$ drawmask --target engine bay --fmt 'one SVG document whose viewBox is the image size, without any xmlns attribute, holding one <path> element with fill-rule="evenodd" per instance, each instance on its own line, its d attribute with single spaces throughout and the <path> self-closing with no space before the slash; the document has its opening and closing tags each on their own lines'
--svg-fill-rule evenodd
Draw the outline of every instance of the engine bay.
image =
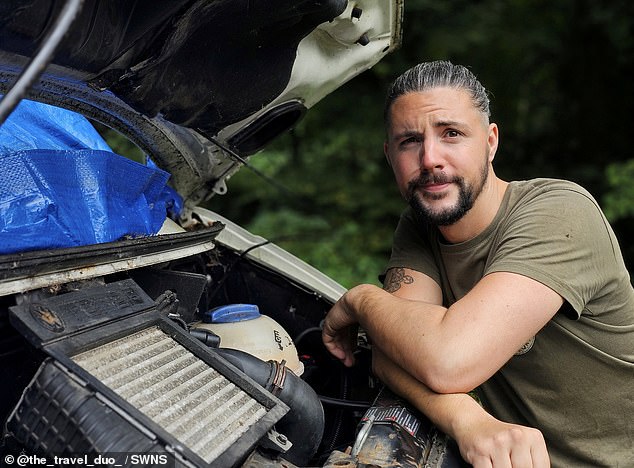
<svg viewBox="0 0 634 468">
<path fill-rule="evenodd" d="M 438 458 L 437 466 L 458 466 L 444 439 L 405 402 L 378 403 L 387 393 L 372 374 L 370 345 L 360 336 L 356 367 L 346 368 L 326 352 L 321 340 L 321 322 L 334 301 L 248 256 L 268 243 L 264 242 L 240 252 L 213 241 L 224 225 L 214 222 L 210 229 L 62 250 L 4 256 L 1 265 L 3 290 L 0 327 L 0 371 L 4 376 L 2 389 L 3 451 L 41 454 L 159 452 L 170 454 L 177 466 L 363 466 L 362 460 L 394 460 Z M 236 329 L 239 342 L 213 331 L 212 324 Z M 6 293 L 26 285 L 25 281 L 38 286 L 45 280 L 50 284 L 21 292 Z M 211 323 L 224 308 L 225 318 L 220 325 Z M 135 268 L 114 268 L 118 265 L 143 265 Z M 371 446 L 360 448 L 360 441 Z"/>
<path fill-rule="evenodd" d="M 287 347 L 291 336 L 297 361 L 303 368 L 302 378 L 324 401 L 321 426 L 316 431 L 320 434 L 311 436 L 314 447 L 295 461 L 301 464 L 324 464 L 324 455 L 351 444 L 358 421 L 374 395 L 375 384 L 366 368 L 345 369 L 328 356 L 321 343 L 319 324 L 331 304 L 322 297 L 228 249 L 217 246 L 211 250 L 157 264 L 66 283 L 57 283 L 22 293 L 9 294 L 2 297 L 1 369 L 4 375 L 2 421 L 13 421 L 11 415 L 19 401 L 27 409 L 34 404 L 23 399 L 31 379 L 50 372 L 51 363 L 69 366 L 69 361 L 77 361 L 75 356 L 100 346 L 109 341 L 132 335 L 142 329 L 156 327 L 158 319 L 169 335 L 185 336 L 222 362 L 226 360 L 212 352 L 223 343 L 217 340 L 209 345 L 189 333 L 193 324 L 200 323 L 202 313 L 227 304 L 252 304 L 286 332 Z M 36 252 L 6 258 L 7 274 L 29 276 L 33 279 L 55 271 L 53 265 L 44 265 Z M 60 452 L 78 450 L 70 441 L 65 447 L 42 443 L 41 436 L 21 431 L 8 424 L 4 444 L 22 445 L 33 452 L 44 452 L 53 446 Z M 68 271 L 79 271 L 95 261 L 99 254 L 83 255 L 85 248 L 61 252 L 53 259 L 58 268 L 66 262 Z M 109 252 L 107 246 L 100 246 L 100 254 L 106 256 L 111 264 L 141 254 L 138 240 Z M 233 466 L 247 456 L 239 450 L 229 459 L 219 458 L 220 466 Z M 282 333 L 277 330 L 267 330 L 274 333 L 270 345 L 282 347 Z M 112 345 L 110 352 L 103 351 L 101 361 L 113 360 L 119 346 Z M 157 397 L 159 391 L 141 387 L 137 391 Z M 134 359 L 125 352 L 122 356 L 126 368 Z M 266 330 L 256 325 L 250 334 L 265 334 Z M 270 422 L 256 436 L 260 438 L 273 426 Z M 310 445 L 306 440 L 294 440 L 297 447 Z M 250 452 L 256 444 L 253 440 L 242 449 Z M 263 394 L 272 395 L 251 382 L 249 388 L 258 388 Z M 100 374 L 95 368 L 87 367 L 89 375 Z M 213 427 L 215 421 L 205 421 L 204 426 Z M 216 456 L 202 460 L 208 463 L 217 460 Z M 207 240 L 216 232 L 203 233 Z M 285 434 L 290 440 L 297 435 Z M 275 448 L 281 454 L 283 447 Z"/>
</svg>

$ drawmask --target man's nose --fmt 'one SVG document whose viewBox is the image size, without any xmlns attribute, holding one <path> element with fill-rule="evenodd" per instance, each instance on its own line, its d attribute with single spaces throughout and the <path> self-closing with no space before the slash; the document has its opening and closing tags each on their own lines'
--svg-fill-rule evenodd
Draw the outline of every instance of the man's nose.
<svg viewBox="0 0 634 468">
<path fill-rule="evenodd" d="M 421 146 L 420 163 L 421 170 L 432 172 L 435 169 L 442 169 L 445 163 L 440 146 L 435 142 L 427 138 Z"/>
</svg>

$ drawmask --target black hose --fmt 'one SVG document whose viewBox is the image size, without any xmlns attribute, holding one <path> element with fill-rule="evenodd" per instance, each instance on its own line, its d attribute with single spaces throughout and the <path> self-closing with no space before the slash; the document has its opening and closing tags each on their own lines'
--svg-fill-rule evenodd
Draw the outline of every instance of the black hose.
<svg viewBox="0 0 634 468">
<path fill-rule="evenodd" d="M 307 335 L 310 333 L 315 333 L 317 332 L 321 334 L 322 332 L 322 328 L 320 327 L 311 327 L 304 330 L 296 336 L 293 340 L 296 346 L 297 346 L 300 341 Z"/>
<path fill-rule="evenodd" d="M 319 398 L 322 404 L 352 409 L 361 410 L 365 410 L 369 409 L 373 405 L 369 402 L 363 401 L 350 400 L 328 397 L 320 395 L 319 394 Z"/>
<path fill-rule="evenodd" d="M 304 381 L 290 371 L 283 370 L 285 377 L 279 378 L 280 372 L 280 364 L 274 361 L 265 362 L 258 358 L 242 351 L 225 348 L 214 350 L 258 383 L 274 394 L 291 409 L 276 425 L 276 430 L 286 436 L 294 444 L 284 456 L 290 462 L 300 466 L 305 465 L 316 452 L 322 439 L 325 424 L 325 420 L 323 408 L 315 391 Z"/>
</svg>

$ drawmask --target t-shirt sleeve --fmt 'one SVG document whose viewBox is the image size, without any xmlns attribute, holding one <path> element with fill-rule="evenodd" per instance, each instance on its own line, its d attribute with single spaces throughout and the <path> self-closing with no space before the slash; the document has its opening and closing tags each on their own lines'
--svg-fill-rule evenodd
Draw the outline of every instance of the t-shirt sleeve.
<svg viewBox="0 0 634 468">
<path fill-rule="evenodd" d="M 499 233 L 499 244 L 486 269 L 485 274 L 500 271 L 518 273 L 541 282 L 562 296 L 572 307 L 579 318 L 590 298 L 594 297 L 606 282 L 619 258 L 619 250 L 613 233 L 595 200 L 582 189 L 562 189 L 549 190 L 523 203 L 519 203 Z"/>
<path fill-rule="evenodd" d="M 391 255 L 382 278 L 390 268 L 406 268 L 421 272 L 429 276 L 440 285 L 441 281 L 439 270 L 430 245 L 427 227 L 421 223 L 416 221 L 413 211 L 409 207 L 402 214 L 394 234 Z"/>
</svg>

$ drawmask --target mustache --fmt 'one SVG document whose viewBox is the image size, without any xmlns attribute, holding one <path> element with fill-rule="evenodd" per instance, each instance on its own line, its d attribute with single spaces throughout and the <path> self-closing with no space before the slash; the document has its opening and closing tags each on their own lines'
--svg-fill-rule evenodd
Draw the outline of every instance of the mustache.
<svg viewBox="0 0 634 468">
<path fill-rule="evenodd" d="M 407 191 L 411 194 L 417 189 L 421 189 L 430 184 L 443 184 L 457 182 L 459 178 L 454 177 L 450 177 L 443 172 L 437 173 L 432 173 L 426 172 L 420 174 L 417 178 L 413 179 L 408 182 Z"/>
</svg>

